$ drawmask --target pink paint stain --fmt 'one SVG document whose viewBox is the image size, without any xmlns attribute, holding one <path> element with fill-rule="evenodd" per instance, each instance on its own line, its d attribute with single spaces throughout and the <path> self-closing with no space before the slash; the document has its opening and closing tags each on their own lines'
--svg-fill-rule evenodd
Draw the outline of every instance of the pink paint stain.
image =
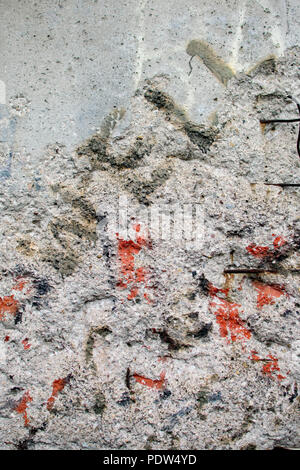
<svg viewBox="0 0 300 470">
<path fill-rule="evenodd" d="M 116 234 L 118 242 L 118 254 L 121 266 L 120 269 L 121 276 L 117 284 L 118 288 L 125 289 L 130 288 L 130 292 L 127 297 L 129 301 L 136 298 L 142 285 L 147 289 L 148 271 L 143 267 L 135 268 L 135 256 L 140 252 L 143 247 L 151 248 L 151 243 L 149 238 L 140 235 L 140 225 L 138 224 L 134 226 L 136 233 L 136 240 L 125 240 L 119 237 L 118 233 Z M 146 292 L 143 297 L 149 302 L 151 302 Z"/>
</svg>

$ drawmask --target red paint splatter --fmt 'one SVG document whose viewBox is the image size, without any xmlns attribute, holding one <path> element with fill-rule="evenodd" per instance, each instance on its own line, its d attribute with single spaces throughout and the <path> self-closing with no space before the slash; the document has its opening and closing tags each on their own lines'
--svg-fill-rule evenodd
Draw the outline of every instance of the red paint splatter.
<svg viewBox="0 0 300 470">
<path fill-rule="evenodd" d="M 253 360 L 254 361 L 261 361 L 261 360 L 258 355 L 257 352 L 258 351 L 252 350 L 251 353 L 251 358 L 249 355 L 249 359 Z"/>
<path fill-rule="evenodd" d="M 135 256 L 140 252 L 143 247 L 151 248 L 151 244 L 148 238 L 139 235 L 140 229 L 140 224 L 134 226 L 136 233 L 136 241 L 130 240 L 125 240 L 119 237 L 118 233 L 116 234 L 118 242 L 118 254 L 121 265 L 121 279 L 118 280 L 117 286 L 122 289 L 130 288 L 130 292 L 127 297 L 130 301 L 131 300 L 138 296 L 140 284 L 147 288 L 147 282 L 148 272 L 144 267 L 135 268 Z M 145 299 L 149 301 L 148 297 L 144 295 Z"/>
<path fill-rule="evenodd" d="M 15 298 L 15 294 L 11 294 L 13 295 L 5 296 L 2 299 L 0 296 L 0 320 L 4 320 L 7 314 L 13 315 L 14 317 L 17 313 L 20 305 L 20 302 L 16 299 Z M 19 277 L 15 279 L 16 284 L 12 287 L 12 291 L 17 291 L 22 292 L 29 281 L 20 277 Z M 31 288 L 28 288 L 26 292 L 23 294 L 28 294 L 31 290 Z"/>
<path fill-rule="evenodd" d="M 275 249 L 278 249 L 286 244 L 287 242 L 284 238 L 280 236 L 277 236 L 274 234 L 271 235 L 276 238 L 273 241 L 273 245 Z"/>
<path fill-rule="evenodd" d="M 162 389 L 165 385 L 165 377 L 166 373 L 164 370 L 160 375 L 160 379 L 154 380 L 140 376 L 142 375 L 134 374 L 133 376 L 137 382 L 150 388 L 152 388 L 158 390 Z"/>
<path fill-rule="evenodd" d="M 274 284 L 270 285 L 262 283 L 258 281 L 252 281 L 252 283 L 258 292 L 257 297 L 257 308 L 261 308 L 265 305 L 271 305 L 275 303 L 275 299 L 280 297 L 285 294 L 284 287 L 285 286 L 282 286 Z"/>
<path fill-rule="evenodd" d="M 273 233 L 272 236 L 276 238 L 273 241 L 273 249 L 269 248 L 270 247 L 256 245 L 253 243 L 247 246 L 246 249 L 251 255 L 257 258 L 262 259 L 268 257 L 274 257 L 278 256 L 278 252 L 282 246 L 283 246 L 287 243 L 285 239 L 283 237 L 274 235 Z"/>
<path fill-rule="evenodd" d="M 12 289 L 13 290 L 20 291 L 20 292 L 24 290 L 25 286 L 29 284 L 29 280 L 28 279 L 18 278 L 16 280 L 17 282 Z M 26 295 L 30 293 L 32 290 L 33 289 L 29 286 L 25 293 Z"/>
<path fill-rule="evenodd" d="M 138 287 L 134 286 L 131 290 L 127 297 L 128 300 L 131 300 L 135 298 L 136 296 L 137 298 L 138 292 Z"/>
<path fill-rule="evenodd" d="M 137 268 L 135 272 L 136 274 L 136 281 L 139 283 L 146 283 L 146 279 L 147 273 L 146 269 L 142 267 L 138 268 Z"/>
<path fill-rule="evenodd" d="M 58 394 L 60 392 L 64 389 L 65 385 L 69 382 L 70 376 L 67 376 L 67 377 L 54 380 L 52 386 L 52 393 L 50 397 L 47 402 L 47 409 L 50 411 L 53 407 L 55 399 L 55 398 Z"/>
<path fill-rule="evenodd" d="M 278 374 L 274 376 L 274 372 L 280 372 L 280 369 L 278 365 L 278 359 L 272 355 L 270 354 L 265 358 L 260 358 L 258 355 L 257 351 L 253 350 L 251 352 L 251 357 L 248 357 L 253 361 L 259 361 L 266 362 L 266 364 L 264 364 L 262 368 L 262 372 L 263 374 L 268 376 L 273 379 L 277 378 L 280 381 L 287 377 L 280 374 Z"/>
<path fill-rule="evenodd" d="M 150 304 L 153 302 L 149 297 L 147 293 L 144 293 L 144 297 L 146 301 Z"/>
<path fill-rule="evenodd" d="M 249 253 L 257 258 L 263 258 L 267 257 L 270 253 L 272 251 L 268 248 L 270 247 L 259 246 L 252 243 L 248 247 L 247 245 L 246 249 Z"/>
<path fill-rule="evenodd" d="M 7 342 L 10 340 L 10 336 L 5 336 L 4 341 Z"/>
<path fill-rule="evenodd" d="M 219 289 L 215 287 L 211 285 L 209 287 L 209 292 L 210 296 L 214 298 L 214 301 L 211 301 L 209 307 L 213 312 L 215 316 L 220 329 L 220 336 L 226 338 L 228 343 L 231 341 L 234 342 L 239 339 L 240 340 L 248 340 L 251 336 L 251 332 L 245 327 L 244 322 L 239 315 L 240 314 L 239 310 L 241 305 L 229 301 L 225 299 L 218 297 L 220 293 L 228 295 L 230 289 Z"/>
<path fill-rule="evenodd" d="M 21 279 L 17 279 L 17 284 L 13 287 L 13 291 L 14 290 L 22 291 L 23 290 L 25 286 L 28 282 L 27 280 L 20 278 Z"/>
<path fill-rule="evenodd" d="M 0 296 L 0 320 L 4 320 L 7 313 L 8 314 L 15 316 L 18 310 L 19 306 L 19 302 L 15 299 L 14 295 L 9 295 L 11 296 L 4 296 L 2 299 Z M 27 281 L 20 279 L 17 283 L 12 289 L 13 290 L 22 291 Z"/>
<path fill-rule="evenodd" d="M 164 363 L 168 361 L 170 357 L 171 356 L 159 356 L 158 358 L 158 362 L 160 362 Z"/>
<path fill-rule="evenodd" d="M 0 320 L 6 319 L 5 318 L 8 313 L 9 314 L 15 316 L 17 312 L 19 307 L 19 302 L 14 298 L 14 294 L 10 296 L 6 296 L 2 298 L 0 296 Z"/>
<path fill-rule="evenodd" d="M 273 356 L 274 355 L 269 354 L 267 357 L 269 358 L 269 362 L 263 366 L 262 370 L 263 374 L 267 375 L 272 378 L 274 378 L 274 376 L 272 374 L 277 371 L 280 372 L 280 369 L 278 365 L 278 359 Z M 280 374 L 277 374 L 278 381 L 279 380 L 281 380 L 285 378 L 285 377 Z"/>
<path fill-rule="evenodd" d="M 277 376 L 278 380 L 282 380 L 286 378 L 287 377 L 280 375 L 282 374 L 278 374 Z"/>
<path fill-rule="evenodd" d="M 221 337 L 227 338 L 228 343 L 229 341 L 229 333 L 232 342 L 234 342 L 239 339 L 239 340 L 246 339 L 250 339 L 251 333 L 244 325 L 244 321 L 240 318 L 239 313 L 239 309 L 241 305 L 222 299 L 218 298 L 217 302 L 211 302 L 210 307 L 217 309 L 213 312 L 216 317 L 217 323 L 219 324 Z"/>
<path fill-rule="evenodd" d="M 32 402 L 32 398 L 30 395 L 29 391 L 27 391 L 23 396 L 20 402 L 15 409 L 16 412 L 23 415 L 23 417 L 25 426 L 28 426 L 29 422 L 27 411 L 28 403 L 31 402 Z"/>
<path fill-rule="evenodd" d="M 229 288 L 223 288 L 225 289 L 217 288 L 210 283 L 209 284 L 209 295 L 212 297 L 216 296 L 220 293 L 225 294 L 223 295 L 228 296 L 229 292 Z"/>
<path fill-rule="evenodd" d="M 32 345 L 28 343 L 28 338 L 24 338 L 26 339 L 22 340 L 22 345 L 23 343 L 24 350 L 28 350 L 31 346 Z"/>
</svg>

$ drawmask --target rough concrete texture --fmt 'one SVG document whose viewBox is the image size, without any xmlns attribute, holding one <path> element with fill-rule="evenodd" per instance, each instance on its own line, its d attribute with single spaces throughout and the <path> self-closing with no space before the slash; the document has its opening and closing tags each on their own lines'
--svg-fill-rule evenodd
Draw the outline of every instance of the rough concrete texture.
<svg viewBox="0 0 300 470">
<path fill-rule="evenodd" d="M 296 146 L 299 123 L 260 124 L 260 120 L 300 118 L 295 100 L 300 101 L 299 72 L 299 3 L 295 1 L 196 1 L 141 1 L 113 2 L 1 0 L 1 35 L 6 34 L 6 43 L 1 52 L 5 67 L 1 80 L 6 83 L 7 99 L 1 106 L 1 175 L 0 384 L 0 438 L 2 449 L 271 449 L 275 447 L 299 448 L 298 392 L 300 343 L 299 332 L 299 250 L 300 244 L 299 185 L 300 161 Z M 201 209 L 203 237 L 194 244 L 187 235 L 174 241 L 172 229 L 163 235 L 142 215 L 157 207 L 170 208 L 175 204 Z M 127 196 L 131 232 L 126 239 L 112 230 L 120 196 Z"/>
</svg>

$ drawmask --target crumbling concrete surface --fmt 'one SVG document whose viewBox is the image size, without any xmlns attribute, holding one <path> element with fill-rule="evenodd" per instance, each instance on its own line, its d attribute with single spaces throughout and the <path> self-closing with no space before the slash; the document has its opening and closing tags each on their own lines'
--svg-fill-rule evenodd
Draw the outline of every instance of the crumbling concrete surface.
<svg viewBox="0 0 300 470">
<path fill-rule="evenodd" d="M 190 80 L 199 66 L 211 77 L 209 98 L 214 104 L 214 112 L 202 120 L 171 91 L 175 84 L 171 73 L 154 73 L 140 79 L 125 106 L 112 107 L 96 128 L 69 149 L 69 143 L 51 141 L 36 159 L 27 146 L 21 147 L 19 122 L 32 113 L 29 93 L 14 95 L 1 108 L 1 166 L 0 389 L 0 437 L 1 449 L 271 449 L 275 447 L 299 448 L 299 276 L 300 220 L 299 216 L 300 160 L 297 147 L 300 92 L 299 80 L 300 48 L 294 45 L 277 54 L 268 55 L 246 71 L 235 70 L 215 53 L 207 38 L 191 37 L 182 50 Z M 260 122 L 280 119 L 294 122 Z M 198 82 L 203 94 L 206 85 Z"/>
</svg>

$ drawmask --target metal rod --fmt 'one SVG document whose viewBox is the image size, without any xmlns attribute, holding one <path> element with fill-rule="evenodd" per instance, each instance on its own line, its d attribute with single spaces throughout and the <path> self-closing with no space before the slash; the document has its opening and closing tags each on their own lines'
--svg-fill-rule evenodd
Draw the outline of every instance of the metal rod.
<svg viewBox="0 0 300 470">
<path fill-rule="evenodd" d="M 300 118 L 297 118 L 293 119 L 283 119 L 265 120 L 260 120 L 260 123 L 264 124 L 273 123 L 285 123 L 300 122 Z"/>
<path fill-rule="evenodd" d="M 300 273 L 300 269 L 271 269 L 251 268 L 227 268 L 225 269 L 224 270 L 224 274 L 250 274 L 271 273 L 278 274 L 293 273 Z"/>
<path fill-rule="evenodd" d="M 264 183 L 265 185 L 269 185 L 285 187 L 300 187 L 300 183 Z"/>
<path fill-rule="evenodd" d="M 272 119 L 268 120 L 266 119 L 260 120 L 261 125 L 262 124 L 275 123 L 287 123 L 298 122 L 300 123 L 300 118 L 296 118 L 292 119 Z M 300 124 L 299 125 L 299 129 L 298 134 L 296 147 L 299 158 L 300 158 Z M 295 103 L 297 107 L 298 112 L 300 115 L 300 105 L 297 100 L 292 97 L 290 97 Z"/>
</svg>

